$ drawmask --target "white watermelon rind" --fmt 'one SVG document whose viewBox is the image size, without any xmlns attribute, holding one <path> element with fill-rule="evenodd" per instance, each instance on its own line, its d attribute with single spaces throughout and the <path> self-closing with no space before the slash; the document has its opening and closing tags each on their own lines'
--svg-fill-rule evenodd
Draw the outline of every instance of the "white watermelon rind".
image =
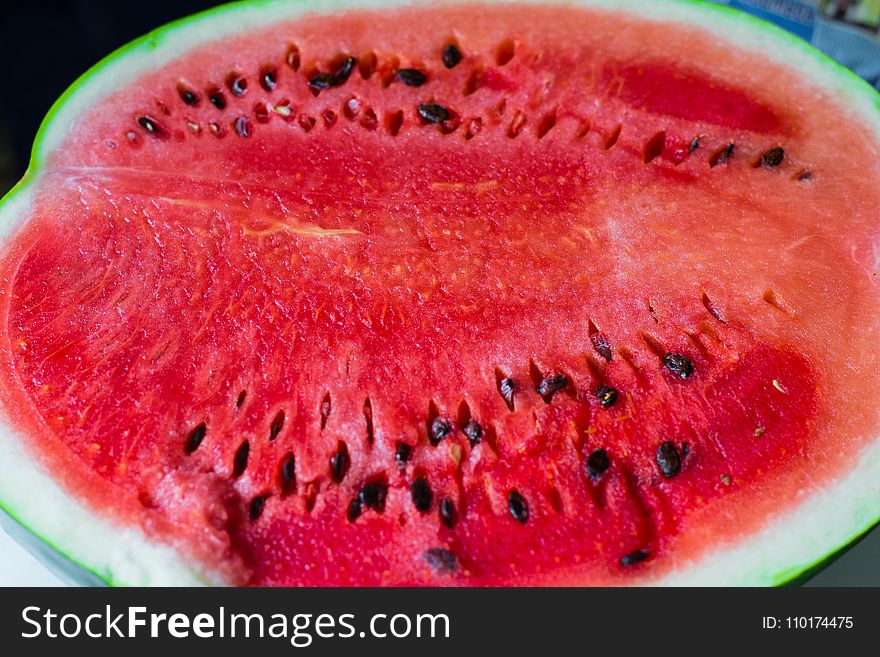
<svg viewBox="0 0 880 657">
<path fill-rule="evenodd" d="M 105 582 L 112 585 L 189 585 L 224 582 L 170 547 L 147 538 L 137 527 L 124 527 L 80 503 L 55 482 L 12 425 L 0 413 L 0 507 L 9 515 L 0 522 L 12 528 L 16 538 L 70 579 L 81 583 Z M 805 492 L 790 510 L 770 520 L 763 529 L 706 551 L 698 560 L 677 562 L 660 580 L 639 583 L 687 585 L 779 585 L 797 579 L 824 563 L 880 523 L 880 440 L 879 436 L 866 447 L 851 471 L 819 492 Z M 0 245 L 28 215 L 33 192 L 37 187 L 48 155 L 62 146 L 77 118 L 106 95 L 208 41 L 276 23 L 312 11 L 326 12 L 347 8 L 384 8 L 408 3 L 402 0 L 252 0 L 223 6 L 166 25 L 122 47 L 86 72 L 56 101 L 45 118 L 36 137 L 28 169 L 22 180 L 0 201 Z M 695 0 L 574 0 L 567 3 L 633 13 L 641 18 L 700 26 L 739 48 L 754 51 L 803 73 L 825 91 L 838 97 L 863 123 L 868 138 L 876 142 L 880 159 L 880 96 L 867 83 L 804 42 L 774 26 L 737 11 Z"/>
</svg>

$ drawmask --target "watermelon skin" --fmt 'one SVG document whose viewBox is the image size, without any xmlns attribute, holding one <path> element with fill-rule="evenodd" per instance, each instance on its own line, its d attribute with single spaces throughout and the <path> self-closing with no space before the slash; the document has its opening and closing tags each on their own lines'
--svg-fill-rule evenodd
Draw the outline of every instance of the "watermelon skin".
<svg viewBox="0 0 880 657">
<path fill-rule="evenodd" d="M 803 388 L 803 392 L 805 404 L 795 404 L 803 409 L 807 408 L 801 415 L 805 422 L 815 411 L 810 411 L 811 404 L 815 403 L 815 391 L 811 390 L 814 386 L 811 380 L 811 375 L 808 371 L 810 366 L 803 364 L 804 375 L 800 378 L 806 382 Z M 771 351 L 765 351 L 761 357 L 765 363 L 780 365 L 785 365 L 787 369 L 798 369 L 797 360 L 791 360 L 792 356 L 789 356 L 781 352 Z M 495 577 L 504 577 L 499 572 Z M 325 581 L 330 581 L 328 577 L 324 577 Z M 640 536 L 638 543 L 643 540 Z M 798 443 L 795 437 L 794 444 Z M 604 326 L 604 322 L 599 323 Z M 768 580 L 762 580 L 766 582 Z M 480 583 L 479 581 L 474 583 Z"/>
</svg>

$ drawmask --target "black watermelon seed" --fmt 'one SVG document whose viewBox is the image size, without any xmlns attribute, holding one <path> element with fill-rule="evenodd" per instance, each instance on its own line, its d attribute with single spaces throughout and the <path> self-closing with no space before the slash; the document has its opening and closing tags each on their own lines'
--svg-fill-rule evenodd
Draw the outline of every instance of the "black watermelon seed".
<svg viewBox="0 0 880 657">
<path fill-rule="evenodd" d="M 251 502 L 249 508 L 249 517 L 251 521 L 257 520 L 262 514 L 266 501 L 270 495 L 265 494 L 254 498 Z"/>
<path fill-rule="evenodd" d="M 513 518 L 522 524 L 526 523 L 529 517 L 529 511 L 526 501 L 518 491 L 514 490 L 509 493 L 508 498 L 508 508 L 510 513 Z"/>
<path fill-rule="evenodd" d="M 699 148 L 700 144 L 700 137 L 698 136 L 693 138 L 689 145 L 688 150 L 688 154 L 692 154 Z"/>
<path fill-rule="evenodd" d="M 397 70 L 396 76 L 399 81 L 408 86 L 417 87 L 421 86 L 427 82 L 427 78 L 424 73 L 416 69 L 407 68 Z"/>
<path fill-rule="evenodd" d="M 418 106 L 418 113 L 423 120 L 429 123 L 436 124 L 440 124 L 450 119 L 451 115 L 448 109 L 441 105 L 432 103 L 423 103 Z"/>
<path fill-rule="evenodd" d="M 279 410 L 272 422 L 270 426 L 270 433 L 269 437 L 270 441 L 274 441 L 280 433 L 284 425 L 285 419 L 285 414 L 283 410 Z"/>
<path fill-rule="evenodd" d="M 267 69 L 262 73 L 261 80 L 261 86 L 267 91 L 273 91 L 277 86 L 277 71 L 274 69 Z"/>
<path fill-rule="evenodd" d="M 362 505 L 359 497 L 351 500 L 348 507 L 347 514 L 347 518 L 349 522 L 354 522 L 362 513 Z"/>
<path fill-rule="evenodd" d="M 664 355 L 663 360 L 664 366 L 672 373 L 680 378 L 685 379 L 689 377 L 693 374 L 694 368 L 693 362 L 684 355 L 670 352 Z"/>
<path fill-rule="evenodd" d="M 425 512 L 429 510 L 431 506 L 433 498 L 431 489 L 427 481 L 424 477 L 417 477 L 412 483 L 410 487 L 412 499 L 414 505 L 418 511 Z"/>
<path fill-rule="evenodd" d="M 183 85 L 178 85 L 178 92 L 181 99 L 186 105 L 193 106 L 197 105 L 199 101 L 199 97 L 194 91 Z"/>
<path fill-rule="evenodd" d="M 293 492 L 296 488 L 295 457 L 293 453 L 289 453 L 285 456 L 280 469 L 281 485 L 284 493 L 288 493 Z"/>
<path fill-rule="evenodd" d="M 423 553 L 423 557 L 428 564 L 438 572 L 442 574 L 451 574 L 459 571 L 459 563 L 457 557 L 451 552 L 443 548 L 431 548 Z"/>
<path fill-rule="evenodd" d="M 606 472 L 610 466 L 610 459 L 606 450 L 600 448 L 591 452 L 586 461 L 586 469 L 588 476 L 592 479 L 596 479 Z"/>
<path fill-rule="evenodd" d="M 400 442 L 397 446 L 395 452 L 395 461 L 401 466 L 405 466 L 411 456 L 412 448 L 408 443 Z"/>
<path fill-rule="evenodd" d="M 614 405 L 618 399 L 619 395 L 618 390 L 610 386 L 603 385 L 596 390 L 595 395 L 599 402 L 602 408 L 608 408 Z"/>
<path fill-rule="evenodd" d="M 502 378 L 498 380 L 498 389 L 508 408 L 512 411 L 514 410 L 514 402 L 515 384 L 512 378 Z"/>
<path fill-rule="evenodd" d="M 237 135 L 243 138 L 247 138 L 250 134 L 251 130 L 251 126 L 250 121 L 244 117 L 240 117 L 235 120 L 234 124 L 234 128 Z"/>
<path fill-rule="evenodd" d="M 247 391 L 246 390 L 242 390 L 239 394 L 239 395 L 236 401 L 236 408 L 240 408 L 243 404 L 245 400 L 247 395 Z"/>
<path fill-rule="evenodd" d="M 209 99 L 212 104 L 218 109 L 223 110 L 227 105 L 225 96 L 219 90 L 215 90 L 209 93 Z"/>
<path fill-rule="evenodd" d="M 472 447 L 473 446 L 480 442 L 483 436 L 483 429 L 479 422 L 471 418 L 466 425 L 463 430 Z"/>
<path fill-rule="evenodd" d="M 457 511 L 454 502 L 449 498 L 445 498 L 440 502 L 439 509 L 439 514 L 442 522 L 449 528 L 453 528 L 457 520 Z"/>
<path fill-rule="evenodd" d="M 185 454 L 192 454 L 200 445 L 205 437 L 207 429 L 206 428 L 206 424 L 203 422 L 196 426 L 188 435 L 185 445 Z"/>
<path fill-rule="evenodd" d="M 536 389 L 539 395 L 549 402 L 555 393 L 563 389 L 568 385 L 569 381 L 567 376 L 561 373 L 552 373 L 541 380 Z"/>
<path fill-rule="evenodd" d="M 650 555 L 650 550 L 642 549 L 628 553 L 620 558 L 620 565 L 623 567 L 628 567 L 645 561 Z"/>
<path fill-rule="evenodd" d="M 449 44 L 443 49 L 442 58 L 444 64 L 447 69 L 451 69 L 458 65 L 463 60 L 463 55 L 460 49 L 454 44 Z"/>
<path fill-rule="evenodd" d="M 165 136 L 166 134 L 165 130 L 159 122 L 151 117 L 147 116 L 140 116 L 137 121 L 140 126 L 149 133 L 154 136 L 161 137 Z"/>
<path fill-rule="evenodd" d="M 761 158 L 761 165 L 767 167 L 777 167 L 783 162 L 784 156 L 784 149 L 781 147 L 774 147 L 764 153 Z"/>
<path fill-rule="evenodd" d="M 239 447 L 235 453 L 233 467 L 233 477 L 236 478 L 240 477 L 244 472 L 247 466 L 249 454 L 249 443 L 246 439 Z"/>
<path fill-rule="evenodd" d="M 670 441 L 664 441 L 658 448 L 656 454 L 656 461 L 664 477 L 671 478 L 680 472 L 681 466 L 681 456 L 675 445 Z"/>
<path fill-rule="evenodd" d="M 593 344 L 594 348 L 599 355 L 608 362 L 611 362 L 613 358 L 613 354 L 611 346 L 604 334 L 600 333 L 596 333 L 591 336 L 591 341 Z"/>
<path fill-rule="evenodd" d="M 384 484 L 376 482 L 368 482 L 362 488 L 359 494 L 359 498 L 362 504 L 367 508 L 375 510 L 380 512 L 384 511 L 388 488 L 388 486 Z"/>
<path fill-rule="evenodd" d="M 140 116 L 138 120 L 139 125 L 149 132 L 153 133 L 154 132 L 158 131 L 158 125 L 154 120 L 149 117 L 145 116 Z"/>
<path fill-rule="evenodd" d="M 309 87 L 317 91 L 337 86 L 339 86 L 342 82 L 336 74 L 330 73 L 319 73 L 310 78 L 308 82 Z"/>
<path fill-rule="evenodd" d="M 337 452 L 329 459 L 331 476 L 334 481 L 338 483 L 342 481 L 347 473 L 351 463 L 349 454 L 346 443 L 340 442 Z"/>
<path fill-rule="evenodd" d="M 718 152 L 715 155 L 710 161 L 710 166 L 713 167 L 726 163 L 733 155 L 735 148 L 735 143 L 729 143 L 728 145 Z"/>
<path fill-rule="evenodd" d="M 229 88 L 235 97 L 240 97 L 246 95 L 248 86 L 247 81 L 243 76 L 234 75 L 229 77 L 228 84 Z"/>
<path fill-rule="evenodd" d="M 735 148 L 735 144 L 730 142 L 721 153 L 719 157 L 716 161 L 717 164 L 722 164 L 729 160 L 732 156 L 734 152 Z"/>
<path fill-rule="evenodd" d="M 340 82 L 345 82 L 350 76 L 357 64 L 357 59 L 352 56 L 347 56 L 342 62 L 337 70 L 336 75 Z"/>
<path fill-rule="evenodd" d="M 437 417 L 432 421 L 429 439 L 432 445 L 436 446 L 454 430 L 449 420 L 443 417 Z"/>
</svg>

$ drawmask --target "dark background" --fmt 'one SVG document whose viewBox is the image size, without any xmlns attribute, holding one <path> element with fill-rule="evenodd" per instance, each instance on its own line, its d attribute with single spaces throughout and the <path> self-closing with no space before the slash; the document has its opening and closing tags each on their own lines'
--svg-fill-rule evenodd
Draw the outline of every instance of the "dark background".
<svg viewBox="0 0 880 657">
<path fill-rule="evenodd" d="M 221 3 L 208 0 L 29 0 L 25 2 L 0 2 L 0 196 L 19 179 L 26 168 L 32 142 L 40 123 L 52 104 L 76 78 L 101 59 L 129 41 L 163 24 Z"/>
<path fill-rule="evenodd" d="M 8 655 L 87 654 L 92 657 L 158 653 L 164 657 L 200 654 L 271 657 L 296 655 L 446 657 L 452 654 L 539 655 L 559 649 L 579 655 L 698 655 L 785 654 L 858 655 L 880 638 L 875 591 L 868 589 L 574 589 L 570 588 L 518 589 L 247 589 L 11 589 L 0 598 L 0 643 Z M 147 607 L 149 613 L 186 613 L 191 619 L 199 612 L 218 618 L 221 605 L 229 614 L 312 614 L 308 631 L 314 641 L 302 651 L 280 638 L 243 638 L 241 628 L 233 639 L 226 621 L 226 637 L 171 639 L 163 625 L 157 639 L 147 639 L 142 626 L 136 639 L 47 638 L 44 631 L 39 638 L 25 639 L 20 636 L 36 630 L 21 619 L 22 610 L 30 605 L 62 615 L 73 612 L 81 616 L 104 612 L 109 604 L 113 617 L 136 605 Z M 445 613 L 449 618 L 449 638 L 408 637 L 318 638 L 315 627 L 318 614 L 357 614 L 350 622 L 361 631 L 367 630 L 372 613 L 391 615 L 405 611 L 408 615 Z M 808 628 L 806 617 L 851 617 L 852 628 L 789 629 L 789 618 L 800 618 Z M 778 619 L 775 629 L 762 629 L 766 615 Z M 53 622 L 57 637 L 58 618 Z"/>
<path fill-rule="evenodd" d="M 120 46 L 160 25 L 218 4 L 209 0 L 34 0 L 23 3 L 5 3 L 0 13 L 0 197 L 23 175 L 28 161 L 31 144 L 41 121 L 54 101 L 80 75 L 88 68 Z M 880 585 L 880 530 L 875 532 L 811 581 L 813 585 Z"/>
</svg>

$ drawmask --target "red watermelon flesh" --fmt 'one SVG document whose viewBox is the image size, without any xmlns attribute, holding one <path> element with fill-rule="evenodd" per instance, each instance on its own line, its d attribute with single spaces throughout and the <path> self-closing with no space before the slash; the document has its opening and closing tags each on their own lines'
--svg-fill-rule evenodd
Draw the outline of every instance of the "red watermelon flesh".
<svg viewBox="0 0 880 657">
<path fill-rule="evenodd" d="M 184 558 L 228 583 L 285 585 L 618 583 L 646 581 L 760 529 L 804 496 L 840 476 L 880 430 L 877 263 L 880 166 L 876 138 L 846 106 L 794 71 L 693 28 L 575 7 L 476 5 L 359 11 L 307 16 L 202 44 L 109 94 L 80 115 L 46 161 L 29 218 L 2 250 L 2 382 L 4 411 L 69 494 L 108 518 L 176 547 Z"/>
</svg>

